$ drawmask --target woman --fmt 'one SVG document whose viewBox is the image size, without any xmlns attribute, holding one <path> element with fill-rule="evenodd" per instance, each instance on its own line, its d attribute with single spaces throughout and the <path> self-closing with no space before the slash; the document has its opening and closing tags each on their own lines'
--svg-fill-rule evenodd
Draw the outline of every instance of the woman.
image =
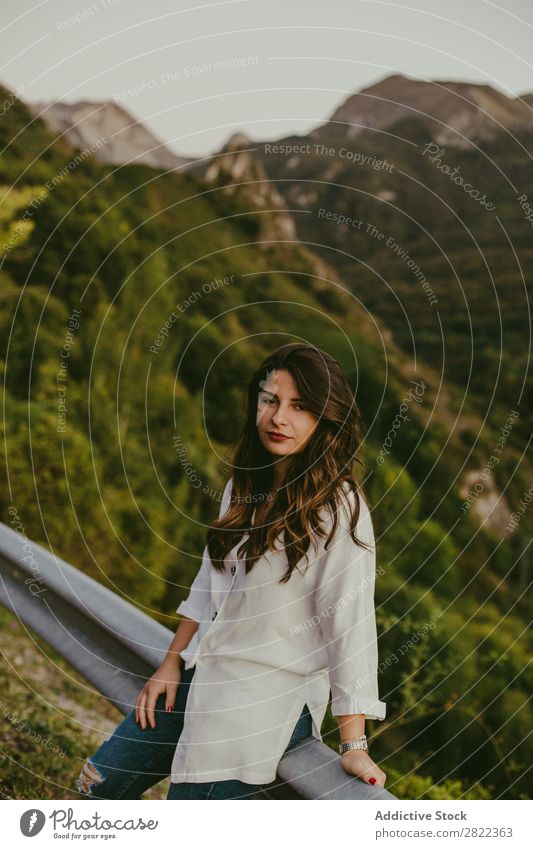
<svg viewBox="0 0 533 849">
<path fill-rule="evenodd" d="M 320 730 L 332 689 L 332 713 L 338 722 L 341 740 L 341 763 L 347 774 L 383 787 L 387 776 L 370 758 L 364 732 L 366 718 L 384 720 L 386 705 L 377 698 L 377 641 L 374 605 L 375 557 L 373 528 L 369 509 L 352 474 L 360 443 L 360 417 L 355 398 L 335 358 L 310 344 L 292 343 L 281 346 L 262 363 L 249 382 L 245 420 L 217 519 L 208 532 L 202 562 L 187 599 L 176 609 L 182 618 L 164 662 L 140 691 L 135 707 L 84 766 L 79 781 L 80 792 L 98 798 L 135 798 L 170 773 L 169 799 L 252 798 L 261 786 L 275 780 L 278 762 L 287 749 L 310 735 L 322 740 Z"/>
</svg>

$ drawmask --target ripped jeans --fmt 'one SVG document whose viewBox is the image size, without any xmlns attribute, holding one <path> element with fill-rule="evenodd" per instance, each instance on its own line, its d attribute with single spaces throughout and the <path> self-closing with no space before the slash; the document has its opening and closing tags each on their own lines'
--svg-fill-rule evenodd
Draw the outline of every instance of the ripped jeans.
<svg viewBox="0 0 533 849">
<path fill-rule="evenodd" d="M 122 721 L 108 740 L 104 741 L 92 757 L 87 760 L 78 779 L 78 790 L 83 797 L 101 799 L 139 799 L 142 793 L 170 775 L 174 752 L 183 727 L 188 691 L 194 672 L 194 668 L 183 670 L 173 711 L 165 712 L 165 695 L 161 694 L 156 702 L 155 713 L 155 729 L 148 726 L 143 730 L 135 720 L 134 708 Z M 198 783 L 190 782 L 170 784 L 167 799 L 251 799 L 262 787 L 237 780 L 218 781 Z M 296 724 L 287 749 L 312 734 L 312 719 L 306 704 Z"/>
</svg>

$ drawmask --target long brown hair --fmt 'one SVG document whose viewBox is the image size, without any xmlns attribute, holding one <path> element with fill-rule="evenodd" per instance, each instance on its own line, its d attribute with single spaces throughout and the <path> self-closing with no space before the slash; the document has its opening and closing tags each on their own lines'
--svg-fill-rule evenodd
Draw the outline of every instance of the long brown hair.
<svg viewBox="0 0 533 849">
<path fill-rule="evenodd" d="M 336 359 L 324 351 L 310 344 L 293 342 L 281 346 L 268 356 L 253 374 L 248 385 L 245 416 L 232 461 L 233 479 L 230 507 L 222 517 L 214 521 L 207 533 L 207 546 L 214 569 L 225 570 L 224 558 L 244 535 L 249 534 L 237 552 L 237 557 L 245 559 L 245 572 L 249 572 L 260 557 L 268 550 L 276 550 L 276 541 L 283 532 L 282 543 L 288 559 L 288 568 L 279 583 L 288 582 L 294 569 L 307 552 L 310 544 L 326 534 L 322 525 L 325 509 L 328 516 L 333 516 L 333 526 L 325 544 L 326 549 L 337 528 L 338 497 L 345 481 L 354 496 L 354 507 L 351 511 L 350 535 L 355 543 L 367 547 L 355 535 L 360 509 L 361 488 L 355 477 L 354 465 L 364 472 L 364 463 L 358 452 L 361 442 L 361 415 L 353 393 Z M 283 483 L 271 503 L 268 521 L 252 528 L 253 512 L 258 503 L 266 498 L 273 481 L 273 457 L 264 447 L 259 437 L 257 425 L 258 396 L 264 380 L 272 369 L 290 372 L 307 410 L 319 419 L 317 425 L 301 452 L 292 456 Z"/>
</svg>

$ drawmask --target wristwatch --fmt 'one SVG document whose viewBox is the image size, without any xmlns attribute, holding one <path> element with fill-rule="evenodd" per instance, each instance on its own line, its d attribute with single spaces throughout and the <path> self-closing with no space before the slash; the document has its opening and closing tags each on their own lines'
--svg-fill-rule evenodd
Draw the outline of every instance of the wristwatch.
<svg viewBox="0 0 533 849">
<path fill-rule="evenodd" d="M 342 742 L 339 747 L 339 752 L 341 756 L 347 751 L 355 749 L 359 749 L 363 750 L 368 751 L 368 746 L 367 739 L 366 735 L 362 735 L 349 741 Z"/>
</svg>

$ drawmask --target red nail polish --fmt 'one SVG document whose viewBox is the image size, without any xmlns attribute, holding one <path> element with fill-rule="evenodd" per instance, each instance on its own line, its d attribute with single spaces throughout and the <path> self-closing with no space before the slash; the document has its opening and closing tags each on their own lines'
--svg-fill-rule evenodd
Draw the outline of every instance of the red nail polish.
<svg viewBox="0 0 533 849">
<path fill-rule="evenodd" d="M 374 778 L 370 778 L 369 781 L 372 785 L 376 783 L 376 779 Z"/>
</svg>

